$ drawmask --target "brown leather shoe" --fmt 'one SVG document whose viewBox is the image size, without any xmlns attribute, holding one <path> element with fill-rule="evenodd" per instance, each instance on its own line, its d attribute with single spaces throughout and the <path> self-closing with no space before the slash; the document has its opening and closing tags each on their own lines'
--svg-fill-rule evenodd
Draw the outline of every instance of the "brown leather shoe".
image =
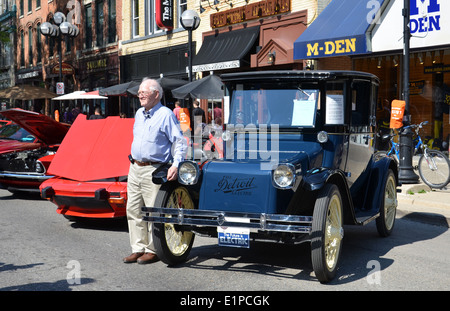
<svg viewBox="0 0 450 311">
<path fill-rule="evenodd" d="M 145 254 L 146 253 L 140 252 L 142 253 L 132 253 L 130 256 L 123 258 L 123 262 L 126 263 L 133 263 L 137 261 L 138 259 L 139 258 Z"/>
<path fill-rule="evenodd" d="M 137 260 L 138 264 L 147 264 L 152 263 L 158 261 L 159 261 L 159 259 L 156 254 L 150 253 L 145 253 L 144 255 L 140 256 Z"/>
</svg>

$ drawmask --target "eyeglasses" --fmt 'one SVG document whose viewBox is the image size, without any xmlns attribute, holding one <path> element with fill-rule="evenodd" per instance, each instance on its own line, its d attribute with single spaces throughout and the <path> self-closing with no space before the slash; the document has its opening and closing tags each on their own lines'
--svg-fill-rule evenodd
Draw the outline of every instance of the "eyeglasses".
<svg viewBox="0 0 450 311">
<path fill-rule="evenodd" d="M 138 97 L 148 97 L 151 93 L 153 90 L 151 91 L 140 91 L 137 93 Z"/>
<path fill-rule="evenodd" d="M 147 97 L 152 93 L 158 91 L 157 89 L 151 88 L 150 87 L 150 91 L 138 91 L 137 95 L 139 96 L 137 97 L 144 96 L 142 97 Z"/>
</svg>

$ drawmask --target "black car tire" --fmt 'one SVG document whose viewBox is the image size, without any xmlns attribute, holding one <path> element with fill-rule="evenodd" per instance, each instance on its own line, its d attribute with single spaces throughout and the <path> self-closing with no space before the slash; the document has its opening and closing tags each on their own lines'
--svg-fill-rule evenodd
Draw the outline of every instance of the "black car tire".
<svg viewBox="0 0 450 311">
<path fill-rule="evenodd" d="M 311 249 L 312 265 L 316 276 L 321 283 L 326 283 L 332 280 L 335 276 L 337 270 L 342 247 L 343 231 L 343 215 L 342 200 L 340 192 L 337 186 L 333 184 L 327 184 L 320 191 L 314 207 L 312 227 L 311 238 Z"/>
<path fill-rule="evenodd" d="M 396 180 L 393 171 L 389 170 L 386 176 L 385 184 L 384 189 L 384 196 L 380 206 L 380 216 L 376 220 L 376 224 L 377 230 L 380 236 L 385 237 L 389 236 L 392 232 L 394 227 L 397 205 L 397 189 Z"/>
<path fill-rule="evenodd" d="M 169 265 L 176 265 L 185 262 L 192 248 L 195 236 L 195 234 L 189 231 L 180 231 L 178 225 L 161 223 L 154 223 L 153 228 L 154 244 L 157 255 L 161 261 Z M 155 206 L 160 207 L 194 209 L 194 204 L 187 189 L 184 187 L 177 184 L 168 183 L 162 186 L 155 200 Z"/>
</svg>

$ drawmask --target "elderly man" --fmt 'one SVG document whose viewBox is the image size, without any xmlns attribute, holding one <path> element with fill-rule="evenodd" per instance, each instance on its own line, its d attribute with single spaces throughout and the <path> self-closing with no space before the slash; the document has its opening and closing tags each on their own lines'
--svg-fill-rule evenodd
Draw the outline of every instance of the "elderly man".
<svg viewBox="0 0 450 311">
<path fill-rule="evenodd" d="M 151 223 L 143 221 L 140 210 L 142 206 L 154 206 L 155 199 L 160 186 L 152 183 L 152 173 L 160 166 L 169 161 L 173 161 L 167 173 L 167 180 L 176 180 L 178 164 L 184 159 L 187 149 L 186 141 L 183 136 L 175 116 L 170 109 L 160 103 L 163 92 L 161 87 L 157 81 L 152 79 L 144 79 L 140 85 L 138 95 L 141 106 L 136 112 L 133 130 L 133 140 L 131 148 L 131 162 L 128 176 L 127 187 L 128 198 L 127 203 L 127 216 L 132 254 L 122 260 L 126 263 L 136 262 L 143 264 L 154 262 L 158 260 L 154 250 Z"/>
</svg>

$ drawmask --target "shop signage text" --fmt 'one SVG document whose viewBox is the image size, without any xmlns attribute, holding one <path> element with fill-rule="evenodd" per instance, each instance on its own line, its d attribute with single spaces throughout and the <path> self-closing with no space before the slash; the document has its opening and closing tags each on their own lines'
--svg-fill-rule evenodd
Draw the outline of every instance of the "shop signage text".
<svg viewBox="0 0 450 311">
<path fill-rule="evenodd" d="M 432 66 L 428 66 L 424 67 L 424 73 L 427 74 L 437 73 L 446 72 L 450 72 L 450 65 L 441 63 L 437 63 L 439 64 L 433 64 Z"/>
<path fill-rule="evenodd" d="M 339 55 L 352 53 L 356 53 L 356 42 L 357 38 L 341 39 L 337 40 L 327 41 L 311 43 L 307 43 L 307 55 L 308 57 L 321 55 L 326 56 Z"/>
<path fill-rule="evenodd" d="M 22 74 L 18 74 L 17 77 L 19 80 L 24 79 L 31 78 L 39 76 L 39 71 L 34 71 L 30 72 Z"/>
<path fill-rule="evenodd" d="M 61 73 L 64 75 L 71 75 L 75 73 L 75 70 L 73 66 L 67 63 L 62 63 L 61 68 Z M 54 74 L 59 74 L 59 69 L 60 71 L 59 65 L 56 65 L 52 67 L 51 73 Z"/>
<path fill-rule="evenodd" d="M 173 0 L 156 0 L 155 3 L 156 11 L 155 9 L 156 24 L 161 28 L 165 30 L 172 30 L 173 28 Z"/>
<path fill-rule="evenodd" d="M 418 95 L 423 94 L 423 90 L 425 85 L 425 80 L 420 80 L 416 81 L 410 81 L 409 87 L 410 89 L 410 95 Z"/>
<path fill-rule="evenodd" d="M 86 62 L 86 67 L 87 71 L 93 71 L 97 69 L 103 69 L 107 67 L 107 59 L 105 58 L 103 59 L 102 59 L 91 61 Z"/>
<path fill-rule="evenodd" d="M 410 30 L 412 35 L 419 33 L 426 33 L 435 31 L 439 31 L 441 29 L 440 22 L 441 17 L 440 13 L 441 11 L 440 4 L 438 4 L 438 0 L 429 0 L 427 6 L 426 1 L 420 0 L 411 0 L 410 15 Z"/>
<path fill-rule="evenodd" d="M 210 19 L 210 25 L 212 29 L 231 25 L 247 21 L 271 16 L 283 13 L 288 13 L 291 9 L 291 4 L 290 0 L 266 0 L 222 12 L 211 14 Z"/>
<path fill-rule="evenodd" d="M 239 68 L 240 66 L 240 61 L 238 60 L 234 60 L 232 61 L 228 61 L 217 63 L 198 65 L 193 66 L 192 71 L 195 72 L 212 71 L 217 70 L 221 70 L 235 68 Z"/>
</svg>

